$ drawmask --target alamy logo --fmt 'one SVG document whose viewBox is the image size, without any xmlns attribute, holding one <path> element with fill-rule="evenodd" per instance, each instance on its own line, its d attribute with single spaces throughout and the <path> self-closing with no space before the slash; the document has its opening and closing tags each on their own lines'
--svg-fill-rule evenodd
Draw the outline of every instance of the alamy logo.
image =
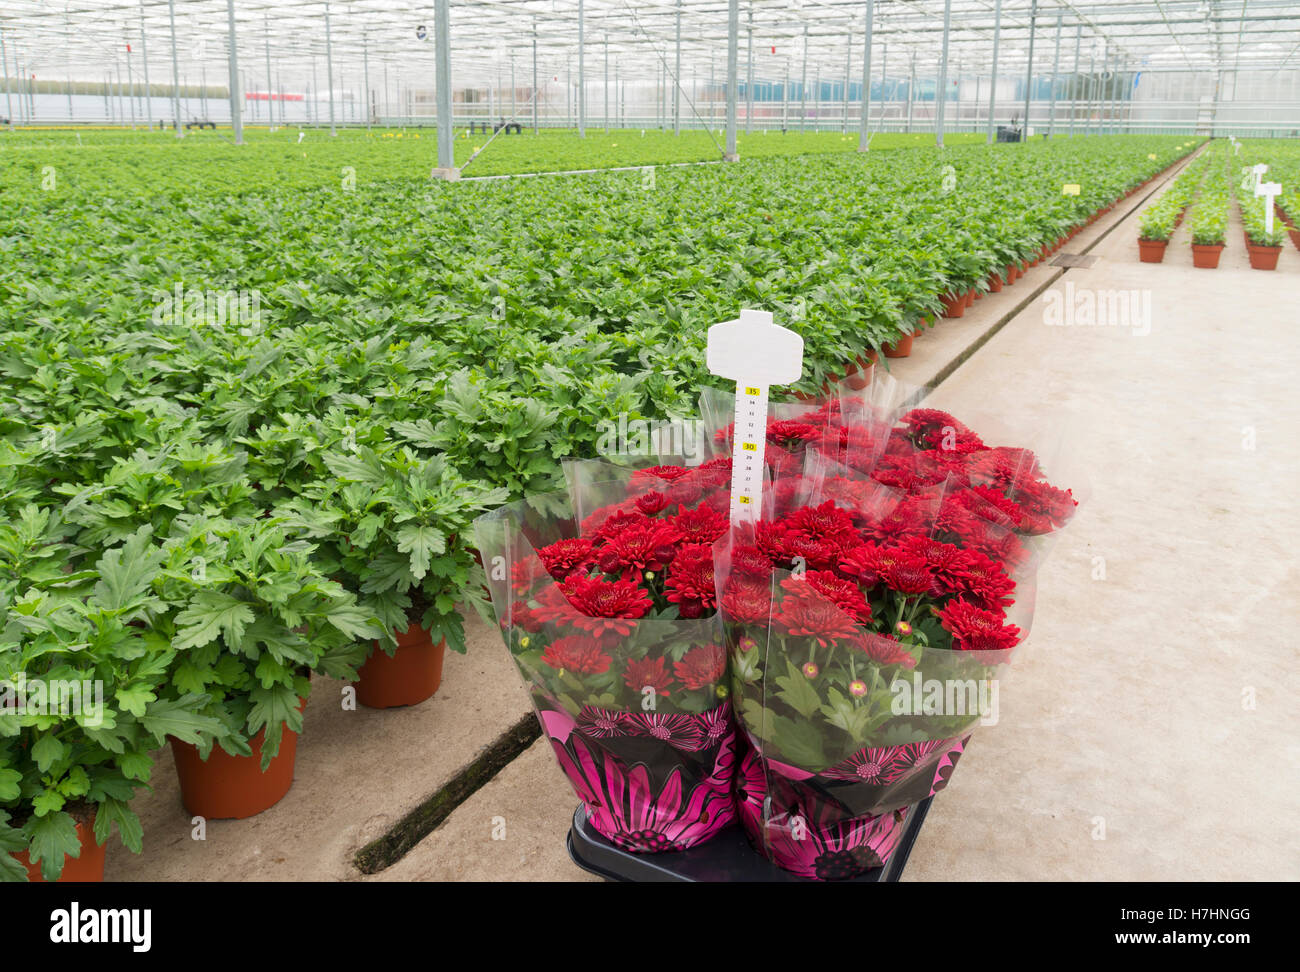
<svg viewBox="0 0 1300 972">
<path fill-rule="evenodd" d="M 924 679 L 919 672 L 913 672 L 911 680 L 897 678 L 891 685 L 893 714 L 901 716 L 980 716 L 980 725 L 992 725 L 998 722 L 998 681 L 994 678 L 982 679 Z"/>
<path fill-rule="evenodd" d="M 261 326 L 261 293 L 257 290 L 222 291 L 187 288 L 178 282 L 171 293 L 159 293 L 151 318 L 156 326 L 196 327 L 207 326 L 235 326 L 255 329 Z"/>
<path fill-rule="evenodd" d="M 137 953 L 148 952 L 151 947 L 151 909 L 81 909 L 78 901 L 73 901 L 68 909 L 56 909 L 51 914 L 50 942 L 58 944 L 109 943 L 127 943 L 132 945 L 132 950 Z"/>
<path fill-rule="evenodd" d="M 660 456 L 671 455 L 684 457 L 689 465 L 697 465 L 705 459 L 706 430 L 703 421 L 698 419 L 667 419 L 663 420 L 629 419 L 626 412 L 619 414 L 617 422 L 607 419 L 598 424 L 599 435 L 596 449 L 601 456 Z"/>
<path fill-rule="evenodd" d="M 1152 323 L 1152 296 L 1150 290 L 1096 290 L 1089 288 L 1076 288 L 1073 282 L 1067 281 L 1062 290 L 1048 289 L 1043 295 L 1044 306 L 1043 319 L 1048 326 L 1096 326 L 1131 327 L 1134 338 L 1150 334 Z"/>
<path fill-rule="evenodd" d="M 79 723 L 92 729 L 102 725 L 104 709 L 104 686 L 102 680 L 64 680 L 28 679 L 25 673 L 19 672 L 14 679 L 0 679 L 0 715 L 27 716 L 80 716 Z"/>
</svg>

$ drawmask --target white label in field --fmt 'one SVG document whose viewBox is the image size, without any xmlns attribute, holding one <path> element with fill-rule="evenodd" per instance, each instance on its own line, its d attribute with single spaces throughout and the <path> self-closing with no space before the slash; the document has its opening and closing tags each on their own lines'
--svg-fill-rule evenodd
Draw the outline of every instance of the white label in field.
<svg viewBox="0 0 1300 972">
<path fill-rule="evenodd" d="M 709 328 L 706 364 L 712 373 L 737 381 L 734 419 L 731 500 L 731 522 L 755 521 L 760 518 L 764 464 L 768 387 L 773 384 L 787 384 L 797 380 L 802 370 L 803 341 L 800 335 L 773 323 L 771 312 L 742 310 L 738 320 L 723 322 Z"/>
</svg>

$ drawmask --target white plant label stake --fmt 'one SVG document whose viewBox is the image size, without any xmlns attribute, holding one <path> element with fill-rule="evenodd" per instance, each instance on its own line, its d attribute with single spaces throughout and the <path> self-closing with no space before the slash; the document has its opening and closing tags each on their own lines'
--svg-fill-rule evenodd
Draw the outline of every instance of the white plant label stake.
<svg viewBox="0 0 1300 972">
<path fill-rule="evenodd" d="M 738 320 L 722 322 L 709 328 L 706 361 L 710 373 L 736 381 L 730 516 L 732 524 L 760 520 L 766 434 L 768 388 L 774 384 L 787 384 L 797 381 L 802 371 L 803 340 L 797 333 L 775 324 L 770 312 L 742 309 Z"/>
<path fill-rule="evenodd" d="M 1272 234 L 1274 222 L 1274 198 L 1282 193 L 1280 183 L 1270 182 L 1268 183 L 1257 183 L 1255 190 L 1255 196 L 1263 196 L 1266 233 Z"/>
</svg>

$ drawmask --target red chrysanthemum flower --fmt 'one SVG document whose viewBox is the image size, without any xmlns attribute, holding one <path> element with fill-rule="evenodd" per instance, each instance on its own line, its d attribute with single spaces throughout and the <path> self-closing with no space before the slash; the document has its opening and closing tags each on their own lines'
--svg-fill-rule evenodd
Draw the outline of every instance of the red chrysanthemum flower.
<svg viewBox="0 0 1300 972">
<path fill-rule="evenodd" d="M 849 638 L 856 633 L 853 619 L 829 600 L 806 585 L 799 585 L 795 590 L 788 590 L 772 620 L 792 636 L 814 638 L 824 648 L 842 639 Z"/>
<path fill-rule="evenodd" d="M 716 606 L 716 589 L 711 547 L 704 544 L 688 544 L 681 547 L 669 570 L 665 588 L 668 600 L 678 605 L 679 614 L 684 618 L 690 619 L 700 617 L 706 609 L 710 609 Z"/>
<path fill-rule="evenodd" d="M 674 664 L 674 670 L 677 678 L 689 689 L 695 690 L 707 688 L 720 681 L 725 673 L 726 665 L 726 653 L 721 645 L 709 644 L 695 647 L 688 651 L 682 659 Z"/>
<path fill-rule="evenodd" d="M 543 652 L 542 660 L 552 668 L 579 674 L 599 674 L 608 670 L 612 660 L 596 639 L 583 636 L 570 636 L 556 639 Z"/>
<path fill-rule="evenodd" d="M 1022 514 L 1020 528 L 1021 532 L 1032 535 L 1049 533 L 1063 525 L 1072 517 L 1077 503 L 1069 490 L 1061 490 L 1043 481 L 1027 483 L 1022 489 L 1014 494 Z"/>
<path fill-rule="evenodd" d="M 770 619 L 771 609 L 770 581 L 744 577 L 735 577 L 729 581 L 723 595 L 721 606 L 729 621 L 745 624 L 767 625 Z"/>
<path fill-rule="evenodd" d="M 1013 603 L 1010 595 L 1014 592 L 1015 584 L 1002 568 L 1001 564 L 975 550 L 964 550 L 962 554 L 958 582 L 954 592 L 968 594 L 971 601 L 989 610 L 998 611 Z"/>
<path fill-rule="evenodd" d="M 819 429 L 813 425 L 794 420 L 770 420 L 767 424 L 767 441 L 788 448 L 795 448 L 819 436 Z"/>
<path fill-rule="evenodd" d="M 927 537 L 909 537 L 901 545 L 901 550 L 905 553 L 923 560 L 934 580 L 936 593 L 947 594 L 961 590 L 960 584 L 965 560 L 965 552 L 955 545 Z"/>
<path fill-rule="evenodd" d="M 629 488 L 635 491 L 646 488 L 662 489 L 663 484 L 672 482 L 686 475 L 688 471 L 685 467 L 673 465 L 661 465 L 638 470 L 632 474 L 629 480 Z"/>
<path fill-rule="evenodd" d="M 836 575 L 831 571 L 820 571 L 812 570 L 804 573 L 801 578 L 790 577 L 781 584 L 786 590 L 790 590 L 792 585 L 805 583 L 832 602 L 859 623 L 869 623 L 871 616 L 871 608 L 857 585 Z"/>
<path fill-rule="evenodd" d="M 655 489 L 636 498 L 635 503 L 637 511 L 647 516 L 653 516 L 666 508 L 669 504 L 668 497 Z"/>
<path fill-rule="evenodd" d="M 960 650 L 1001 650 L 1013 648 L 1020 641 L 1020 630 L 1017 626 L 1005 624 L 1003 615 L 999 612 L 989 611 L 961 599 L 951 602 L 937 614 L 943 627 L 953 635 L 953 648 Z"/>
<path fill-rule="evenodd" d="M 541 630 L 542 624 L 540 617 L 522 601 L 517 600 L 512 604 L 509 616 L 509 623 L 531 633 L 535 633 Z"/>
<path fill-rule="evenodd" d="M 734 573 L 748 577 L 767 578 L 772 570 L 772 564 L 769 558 L 754 545 L 743 545 L 735 548 L 732 553 L 731 568 Z"/>
<path fill-rule="evenodd" d="M 583 578 L 575 576 L 564 585 L 564 593 L 581 614 L 572 621 L 576 627 L 594 634 L 615 633 L 623 637 L 634 629 L 633 621 L 644 616 L 654 604 L 644 590 L 628 580 L 607 581 L 599 578 Z"/>
<path fill-rule="evenodd" d="M 919 557 L 900 552 L 898 556 L 881 571 L 881 577 L 887 587 L 895 591 L 908 595 L 928 594 L 935 591 L 935 580 L 928 568 L 926 561 Z"/>
<path fill-rule="evenodd" d="M 882 666 L 899 665 L 910 670 L 916 666 L 916 658 L 892 635 L 869 633 L 860 638 L 858 645 L 871 661 Z"/>
<path fill-rule="evenodd" d="M 636 510 L 634 501 L 626 501 L 626 505 L 620 504 L 615 507 L 606 507 L 596 511 L 583 521 L 582 530 L 584 536 L 589 536 L 594 544 L 599 544 L 629 527 L 654 522 L 650 517 Z M 612 509 L 614 513 L 607 513 Z"/>
<path fill-rule="evenodd" d="M 628 687 L 639 693 L 651 687 L 657 695 L 668 696 L 671 690 L 672 676 L 666 667 L 665 659 L 661 657 L 627 661 L 624 671 L 624 681 Z"/>
<path fill-rule="evenodd" d="M 592 541 L 582 538 L 572 538 L 560 540 L 538 549 L 537 553 L 551 576 L 557 580 L 563 580 L 576 571 L 590 565 L 592 558 Z"/>
<path fill-rule="evenodd" d="M 676 552 L 676 546 L 682 539 L 681 535 L 670 522 L 646 519 L 640 522 L 631 523 L 607 537 L 597 553 L 597 563 L 603 572 L 611 574 L 628 571 L 658 571 L 671 562 Z"/>
<path fill-rule="evenodd" d="M 683 543 L 694 544 L 711 544 L 727 532 L 729 521 L 726 516 L 705 505 L 701 505 L 697 509 L 681 511 L 670 521 L 680 534 Z"/>
</svg>

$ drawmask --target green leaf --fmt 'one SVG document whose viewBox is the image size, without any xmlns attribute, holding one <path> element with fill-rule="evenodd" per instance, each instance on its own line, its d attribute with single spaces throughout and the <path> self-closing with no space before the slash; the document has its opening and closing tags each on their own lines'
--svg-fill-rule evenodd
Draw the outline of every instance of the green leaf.
<svg viewBox="0 0 1300 972">
<path fill-rule="evenodd" d="M 75 821 L 69 813 L 53 812 L 47 815 L 33 816 L 22 829 L 29 842 L 29 853 L 32 863 L 40 865 L 42 875 L 46 881 L 56 881 L 62 872 L 66 857 L 78 858 L 82 852 Z"/>
<path fill-rule="evenodd" d="M 399 552 L 410 554 L 410 572 L 418 580 L 422 579 L 428 571 L 431 557 L 446 552 L 446 535 L 432 526 L 412 524 L 406 524 L 397 533 L 397 548 Z"/>
<path fill-rule="evenodd" d="M 775 682 L 782 688 L 775 694 L 806 718 L 810 718 L 822 706 L 822 700 L 808 678 L 787 657 L 786 661 L 787 675 L 775 677 Z"/>
<path fill-rule="evenodd" d="M 156 700 L 157 696 L 147 685 L 139 684 L 137 685 L 120 688 L 115 692 L 115 697 L 120 707 L 138 718 L 143 716 L 149 703 Z"/>
<path fill-rule="evenodd" d="M 134 853 L 141 853 L 143 846 L 143 828 L 139 818 L 126 802 L 111 798 L 98 803 L 93 833 L 98 844 L 103 845 L 111 835 L 113 827 L 116 826 L 123 844 Z"/>
<path fill-rule="evenodd" d="M 16 770 L 5 768 L 0 768 L 0 802 L 10 802 L 18 799 L 20 794 L 19 784 L 22 779 L 22 774 Z"/>
<path fill-rule="evenodd" d="M 252 622 L 255 616 L 251 606 L 221 591 L 202 590 L 196 594 L 187 608 L 176 616 L 177 634 L 173 641 L 173 647 L 181 650 L 207 644 L 224 635 L 228 649 L 239 650 L 242 646 L 245 625 Z"/>
<path fill-rule="evenodd" d="M 207 696 L 188 696 L 179 700 L 161 700 L 150 703 L 139 722 L 151 734 L 159 745 L 163 745 L 169 736 L 194 745 L 202 744 L 204 735 L 216 735 L 222 732 L 221 723 L 215 718 L 199 714 L 196 710 L 207 701 Z"/>
<path fill-rule="evenodd" d="M 41 735 L 31 749 L 31 754 L 36 763 L 39 770 L 43 773 L 48 772 L 54 764 L 64 759 L 67 754 L 67 748 L 58 738 L 54 731 L 50 731 Z"/>
</svg>

